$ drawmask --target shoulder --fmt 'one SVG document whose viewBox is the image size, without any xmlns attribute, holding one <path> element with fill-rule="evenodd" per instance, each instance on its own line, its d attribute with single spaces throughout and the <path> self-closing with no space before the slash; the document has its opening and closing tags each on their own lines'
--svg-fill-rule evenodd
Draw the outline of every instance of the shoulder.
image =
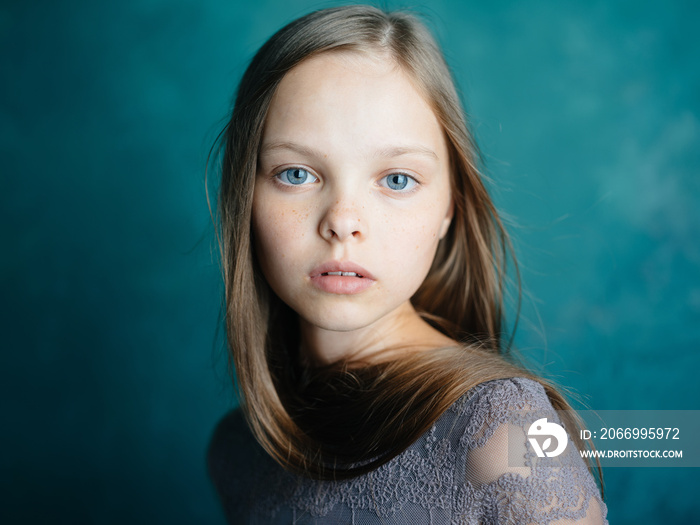
<svg viewBox="0 0 700 525">
<path fill-rule="evenodd" d="M 531 407 L 552 406 L 543 387 L 538 381 L 523 377 L 514 377 L 488 381 L 480 384 L 473 388 L 463 396 L 462 401 L 464 406 L 485 405 L 495 408 L 505 406 L 515 409 L 526 409 Z"/>
<path fill-rule="evenodd" d="M 495 514 L 487 517 L 499 523 L 506 522 L 550 523 L 560 519 L 579 524 L 605 524 L 606 508 L 600 497 L 595 481 L 572 440 L 562 428 L 562 437 L 554 434 L 543 444 L 537 445 L 540 450 L 546 447 L 554 448 L 551 443 L 562 439 L 565 446 L 555 457 L 540 457 L 533 447 L 529 432 L 536 421 L 546 418 L 551 423 L 561 424 L 558 413 L 553 407 L 542 384 L 532 379 L 516 377 L 485 382 L 469 391 L 451 409 L 455 415 L 465 421 L 459 442 L 465 459 L 465 476 L 470 486 L 476 488 L 483 499 L 483 508 Z"/>
<path fill-rule="evenodd" d="M 462 444 L 468 444 L 470 449 L 483 444 L 498 426 L 524 411 L 550 411 L 554 410 L 542 384 L 532 379 L 521 377 L 515 377 L 488 381 L 480 384 L 470 390 L 459 399 L 449 410 L 452 414 L 468 423 Z"/>
<path fill-rule="evenodd" d="M 543 417 L 558 420 L 557 415 L 542 385 L 533 379 L 517 377 L 489 381 L 478 385 L 465 394 L 451 409 L 463 423 L 463 432 L 460 439 L 460 444 L 469 454 L 473 469 L 476 465 L 474 460 L 484 458 L 486 467 L 495 474 L 499 470 L 507 470 L 508 437 L 516 429 L 518 438 L 525 433 L 529 426 L 528 422 Z M 499 466 L 504 468 L 493 468 Z"/>
<path fill-rule="evenodd" d="M 260 467 L 269 463 L 268 457 L 256 441 L 249 429 L 241 410 L 237 408 L 229 412 L 219 421 L 212 435 L 207 452 L 207 462 L 208 472 L 212 482 L 224 505 L 227 514 L 241 510 L 236 508 L 239 504 L 243 504 L 248 499 L 247 494 L 250 482 L 260 471 Z"/>
<path fill-rule="evenodd" d="M 241 455 L 234 452 L 242 448 L 247 449 L 253 446 L 254 439 L 249 430 L 242 412 L 240 408 L 236 408 L 225 415 L 217 424 L 211 438 L 207 453 L 207 459 L 210 475 L 214 475 L 221 467 L 223 463 L 230 463 L 236 461 Z"/>
</svg>

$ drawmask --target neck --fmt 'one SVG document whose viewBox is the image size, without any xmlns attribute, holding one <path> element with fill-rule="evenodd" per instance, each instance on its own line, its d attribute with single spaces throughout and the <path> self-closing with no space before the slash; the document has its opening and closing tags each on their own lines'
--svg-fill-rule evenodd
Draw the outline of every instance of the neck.
<svg viewBox="0 0 700 525">
<path fill-rule="evenodd" d="M 301 320 L 301 359 L 312 366 L 322 366 L 342 361 L 359 366 L 388 359 L 394 359 L 407 352 L 423 351 L 442 347 L 455 346 L 455 342 L 431 326 L 420 317 L 408 301 L 394 311 L 370 325 L 343 332 L 324 329 Z"/>
</svg>

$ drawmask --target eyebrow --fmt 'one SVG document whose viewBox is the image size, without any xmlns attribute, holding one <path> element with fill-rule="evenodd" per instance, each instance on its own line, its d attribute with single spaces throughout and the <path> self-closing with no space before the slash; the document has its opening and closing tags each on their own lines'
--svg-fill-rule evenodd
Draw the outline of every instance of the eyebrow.
<svg viewBox="0 0 700 525">
<path fill-rule="evenodd" d="M 375 156 L 382 158 L 392 158 L 412 154 L 416 154 L 429 157 L 439 162 L 437 154 L 431 149 L 425 146 L 416 144 L 417 145 L 409 145 L 389 146 L 376 151 Z M 284 141 L 282 142 L 274 142 L 265 144 L 261 147 L 260 156 L 265 155 L 277 150 L 289 150 L 304 156 L 320 158 L 326 156 L 318 150 L 293 142 Z"/>
</svg>

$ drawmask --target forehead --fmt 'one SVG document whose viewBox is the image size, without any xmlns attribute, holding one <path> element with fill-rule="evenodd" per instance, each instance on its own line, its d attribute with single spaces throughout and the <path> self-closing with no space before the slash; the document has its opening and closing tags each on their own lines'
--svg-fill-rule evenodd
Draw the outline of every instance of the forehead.
<svg viewBox="0 0 700 525">
<path fill-rule="evenodd" d="M 313 147 L 332 150 L 351 144 L 358 148 L 386 147 L 404 143 L 417 143 L 433 150 L 440 156 L 447 153 L 442 129 L 431 107 L 416 87 L 412 78 L 386 53 L 343 52 L 325 52 L 308 59 L 296 66 L 285 75 L 277 89 L 268 112 L 262 143 L 293 140 L 313 143 Z"/>
</svg>

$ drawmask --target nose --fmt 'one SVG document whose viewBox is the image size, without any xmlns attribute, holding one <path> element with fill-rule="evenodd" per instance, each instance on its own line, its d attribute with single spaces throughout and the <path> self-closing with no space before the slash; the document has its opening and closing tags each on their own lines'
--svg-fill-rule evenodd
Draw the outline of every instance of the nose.
<svg viewBox="0 0 700 525">
<path fill-rule="evenodd" d="M 322 238 L 330 242 L 335 241 L 344 242 L 350 240 L 362 240 L 367 234 L 367 226 L 362 216 L 362 212 L 363 206 L 356 203 L 336 199 L 326 210 L 319 225 L 319 232 Z"/>
</svg>

